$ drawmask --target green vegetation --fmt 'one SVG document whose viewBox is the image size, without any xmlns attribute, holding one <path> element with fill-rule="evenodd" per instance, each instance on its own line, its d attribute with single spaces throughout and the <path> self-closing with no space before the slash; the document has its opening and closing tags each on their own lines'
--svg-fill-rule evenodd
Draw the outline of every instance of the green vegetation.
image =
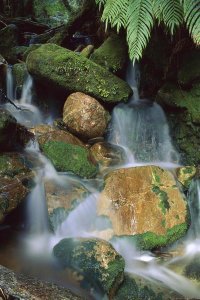
<svg viewBox="0 0 200 300">
<path fill-rule="evenodd" d="M 81 177 L 85 177 L 90 178 L 94 176 L 97 172 L 97 168 L 89 159 L 89 151 L 86 149 L 80 146 L 69 144 L 62 142 L 51 141 L 42 145 L 42 149 L 45 154 L 52 162 L 57 170 L 62 172 L 70 172 L 70 171 Z"/>
<path fill-rule="evenodd" d="M 100 7 L 104 6 L 102 17 L 102 19 L 106 24 L 106 28 L 109 23 L 112 27 L 116 27 L 118 32 L 123 27 L 127 32 L 127 40 L 129 47 L 130 58 L 134 60 L 141 58 L 143 51 L 147 44 L 150 38 L 152 29 L 155 23 L 164 24 L 170 32 L 172 34 L 174 34 L 175 30 L 183 24 L 185 24 L 189 31 L 194 42 L 198 45 L 200 44 L 200 0 L 95 0 Z"/>
</svg>

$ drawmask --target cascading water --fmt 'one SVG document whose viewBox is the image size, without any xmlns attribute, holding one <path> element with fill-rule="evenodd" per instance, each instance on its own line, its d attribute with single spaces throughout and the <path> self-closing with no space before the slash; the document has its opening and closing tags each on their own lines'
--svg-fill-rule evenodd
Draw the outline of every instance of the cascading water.
<svg viewBox="0 0 200 300">
<path fill-rule="evenodd" d="M 6 92 L 7 96 L 10 100 L 14 100 L 15 98 L 14 87 L 12 66 L 8 65 L 7 67 L 6 80 Z"/>
<path fill-rule="evenodd" d="M 108 136 L 108 142 L 121 146 L 124 150 L 127 158 L 126 162 L 129 166 L 140 165 L 145 165 L 149 163 L 156 165 L 162 165 L 171 167 L 179 162 L 179 157 L 172 144 L 169 132 L 168 124 L 164 113 L 161 107 L 157 103 L 144 99 L 139 99 L 139 95 L 137 87 L 137 68 L 130 64 L 128 72 L 129 78 L 132 82 L 131 86 L 133 89 L 133 95 L 128 104 L 120 104 L 114 108 L 111 125 L 110 126 L 110 132 Z"/>
</svg>

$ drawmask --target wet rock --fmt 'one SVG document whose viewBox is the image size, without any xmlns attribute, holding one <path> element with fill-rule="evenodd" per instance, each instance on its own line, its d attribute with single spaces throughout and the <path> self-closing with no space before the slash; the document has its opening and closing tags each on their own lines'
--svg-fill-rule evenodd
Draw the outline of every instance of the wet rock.
<svg viewBox="0 0 200 300">
<path fill-rule="evenodd" d="M 138 247 L 145 249 L 150 249 L 167 245 L 177 240 L 186 233 L 188 226 L 188 210 L 187 203 L 176 185 L 176 181 L 170 172 L 155 166 L 144 166 L 133 168 L 116 170 L 108 174 L 105 181 L 105 186 L 103 191 L 99 198 L 97 208 L 98 215 L 106 216 L 110 219 L 115 236 L 127 236 L 137 243 Z"/>
<path fill-rule="evenodd" d="M 128 54 L 126 43 L 123 38 L 118 35 L 114 34 L 107 38 L 107 40 L 96 50 L 95 50 L 90 59 L 96 63 L 107 69 L 109 71 L 115 73 L 122 70 L 127 62 Z"/>
<path fill-rule="evenodd" d="M 77 296 L 66 288 L 59 287 L 55 284 L 44 282 L 32 277 L 26 276 L 28 275 L 17 274 L 10 270 L 0 265 L 0 297 L 3 299 L 30 300 L 41 299 L 46 300 L 44 299 L 52 300 L 56 299 L 57 300 L 65 300 L 63 299 L 72 300 L 77 300 L 84 298 Z"/>
<path fill-rule="evenodd" d="M 3 64 L 7 64 L 7 63 L 3 56 L 0 54 L 0 65 Z"/>
<path fill-rule="evenodd" d="M 93 52 L 94 50 L 94 46 L 93 45 L 89 45 L 87 46 L 81 51 L 81 55 L 87 58 L 89 58 Z"/>
<path fill-rule="evenodd" d="M 95 164 L 92 162 L 90 152 L 85 148 L 77 145 L 73 145 L 68 143 L 52 141 L 50 141 L 41 146 L 44 153 L 51 161 L 57 170 L 63 172 L 72 172 L 77 175 L 81 177 L 83 177 L 90 178 L 95 176 L 97 172 L 97 168 Z"/>
<path fill-rule="evenodd" d="M 17 46 L 18 40 L 18 31 L 16 26 L 11 24 L 0 30 L 0 42 L 1 40 L 0 48 L 0 52 L 1 54 L 7 61 L 12 63 L 13 59 L 13 55 L 12 50 L 13 47 Z"/>
<path fill-rule="evenodd" d="M 106 102 L 112 102 L 127 101 L 132 93 L 132 91 L 128 84 L 103 68 L 86 58 L 76 53 L 53 44 L 47 44 L 42 46 L 30 53 L 27 58 L 27 67 L 30 74 L 44 84 L 50 84 L 67 92 L 82 92 L 96 98 Z"/>
<path fill-rule="evenodd" d="M 33 0 L 33 14 L 36 19 L 37 20 L 42 23 L 49 25 L 49 26 L 54 27 L 60 25 L 64 23 L 69 25 L 71 24 L 78 18 L 90 7 L 92 2 L 89 0 L 77 0 L 68 2 L 61 0 L 56 0 L 52 2 L 53 1 L 47 0 L 43 1 L 37 0 Z"/>
<path fill-rule="evenodd" d="M 10 113 L 5 110 L 1 109 L 0 110 L 0 145 L 1 151 L 4 149 L 9 149 L 11 146 L 13 142 L 13 139 L 16 133 L 17 125 L 16 119 L 13 117 L 12 117 Z"/>
<path fill-rule="evenodd" d="M 103 136 L 109 121 L 109 114 L 97 100 L 89 96 L 82 93 L 74 93 L 69 96 L 66 101 L 64 106 L 63 113 L 63 120 L 70 132 L 74 133 L 74 134 L 79 136 L 84 139 L 89 139 L 101 136 Z"/>
<path fill-rule="evenodd" d="M 197 169 L 193 166 L 184 166 L 186 167 L 181 167 L 176 169 L 176 175 L 178 180 L 185 188 L 189 188 L 189 186 L 192 180 L 195 176 L 197 172 Z"/>
<path fill-rule="evenodd" d="M 27 49 L 23 54 L 22 60 L 25 61 L 26 61 L 27 57 L 29 54 L 30 53 L 35 50 L 39 48 L 41 45 L 42 44 L 33 44 L 28 47 L 27 48 Z"/>
<path fill-rule="evenodd" d="M 186 266 L 184 271 L 184 275 L 191 279 L 193 279 L 199 281 L 200 279 L 200 257 L 197 253 L 193 258 Z"/>
<path fill-rule="evenodd" d="M 36 135 L 40 146 L 41 146 L 50 141 L 61 142 L 68 143 L 74 145 L 84 146 L 83 142 L 69 132 L 62 130 L 57 129 L 49 125 L 38 125 L 31 131 Z"/>
<path fill-rule="evenodd" d="M 28 194 L 33 183 L 34 179 L 34 174 L 26 165 L 25 159 L 22 154 L 14 153 L 10 153 L 8 154 L 1 154 L 0 157 L 0 222 L 2 222 L 7 215 L 12 211 L 18 207 L 24 200 Z"/>
<path fill-rule="evenodd" d="M 97 142 L 99 143 L 95 143 L 90 149 L 91 152 L 94 158 L 98 164 L 104 168 L 111 166 L 118 165 L 123 163 L 125 158 L 123 149 L 121 147 L 104 142 Z"/>
<path fill-rule="evenodd" d="M 22 88 L 23 85 L 26 77 L 27 77 L 28 73 L 27 74 L 26 64 L 24 63 L 18 63 L 13 65 L 13 75 L 15 80 L 15 84 L 17 88 Z"/>
<path fill-rule="evenodd" d="M 63 268 L 71 268 L 79 272 L 83 276 L 80 276 L 80 281 L 82 281 L 82 285 L 87 284 L 87 280 L 91 283 L 93 287 L 97 284 L 103 292 L 108 295 L 109 299 L 113 299 L 113 297 L 117 289 L 123 280 L 125 263 L 123 258 L 119 255 L 109 243 L 105 241 L 96 239 L 78 239 L 74 240 L 69 238 L 70 239 L 64 239 L 55 246 L 53 250 L 54 255 L 59 261 Z"/>
</svg>

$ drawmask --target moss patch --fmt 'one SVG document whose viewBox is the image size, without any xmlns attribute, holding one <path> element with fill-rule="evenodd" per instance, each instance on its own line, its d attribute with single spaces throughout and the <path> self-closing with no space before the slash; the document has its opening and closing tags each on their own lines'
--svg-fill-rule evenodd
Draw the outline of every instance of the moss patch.
<svg viewBox="0 0 200 300">
<path fill-rule="evenodd" d="M 42 149 L 46 156 L 50 159 L 57 170 L 63 172 L 70 172 L 70 171 L 81 177 L 85 177 L 90 178 L 94 176 L 97 172 L 97 168 L 89 159 L 89 151 L 86 149 L 80 146 L 69 144 L 62 142 L 51 141 L 42 145 Z"/>
</svg>

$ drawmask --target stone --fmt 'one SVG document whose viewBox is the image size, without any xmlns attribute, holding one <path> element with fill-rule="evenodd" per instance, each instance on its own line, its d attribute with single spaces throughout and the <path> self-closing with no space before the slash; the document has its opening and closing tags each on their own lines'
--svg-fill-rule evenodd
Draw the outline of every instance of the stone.
<svg viewBox="0 0 200 300">
<path fill-rule="evenodd" d="M 33 14 L 37 21 L 48 25 L 52 27 L 54 27 L 58 26 L 62 24 L 68 24 L 69 27 L 77 18 L 78 18 L 90 7 L 92 2 L 89 0 L 76 0 L 65 2 L 67 1 L 59 0 L 54 0 L 53 2 L 50 0 L 46 0 L 42 1 L 38 0 L 33 0 Z"/>
<path fill-rule="evenodd" d="M 0 49 L 0 54 L 10 63 L 14 62 L 13 61 L 13 57 L 12 48 L 16 46 L 17 46 L 18 40 L 18 33 L 17 28 L 15 25 L 11 24 L 0 30 L 0 42 L 1 40 Z"/>
<path fill-rule="evenodd" d="M 104 142 L 96 142 L 90 149 L 90 151 L 92 155 L 96 161 L 102 168 L 106 168 L 110 166 L 114 166 L 122 164 L 124 161 L 125 163 L 125 157 L 124 150 L 120 147 L 119 146 Z"/>
<path fill-rule="evenodd" d="M 84 282 L 85 280 L 90 282 L 93 287 L 98 286 L 103 292 L 107 294 L 109 299 L 113 299 L 113 295 L 114 296 L 117 289 L 123 280 L 125 263 L 123 259 L 108 242 L 102 240 L 94 239 L 72 239 L 68 238 L 62 240 L 54 247 L 53 252 L 54 255 L 58 260 L 63 268 L 71 268 L 78 271 L 82 276 L 80 276 L 80 281 Z"/>
<path fill-rule="evenodd" d="M 13 65 L 13 74 L 15 81 L 15 86 L 18 88 L 22 88 L 23 85 L 26 78 L 28 74 L 27 72 L 26 65 L 25 63 L 18 63 Z"/>
<path fill-rule="evenodd" d="M 9 149 L 13 142 L 13 139 L 16 133 L 17 127 L 17 123 L 15 118 L 8 112 L 6 110 L 0 109 L 0 147 L 1 151 L 4 149 Z"/>
<path fill-rule="evenodd" d="M 90 58 L 92 61 L 100 65 L 105 68 L 109 71 L 115 73 L 124 69 L 126 63 L 128 58 L 128 52 L 126 43 L 124 39 L 118 35 L 114 34 L 109 37 L 106 40 L 98 49 L 94 51 Z"/>
<path fill-rule="evenodd" d="M 67 99 L 64 105 L 63 112 L 63 120 L 69 131 L 85 140 L 101 136 L 103 136 L 107 127 L 110 118 L 109 114 L 98 101 L 90 96 L 86 95 L 82 93 L 72 93 Z"/>
<path fill-rule="evenodd" d="M 184 273 L 185 276 L 191 279 L 199 281 L 200 279 L 200 257 L 197 253 L 190 262 L 185 266 Z"/>
<path fill-rule="evenodd" d="M 197 172 L 197 171 L 196 167 L 192 166 L 185 166 L 183 167 L 177 168 L 176 171 L 177 180 L 186 188 L 190 188 L 189 187 L 192 180 L 195 176 Z"/>
<path fill-rule="evenodd" d="M 128 84 L 103 68 L 86 58 L 74 52 L 53 44 L 45 44 L 29 54 L 27 58 L 27 67 L 30 74 L 36 79 L 40 80 L 40 82 L 49 86 L 49 84 L 66 92 L 81 92 L 103 101 L 108 102 L 114 102 L 127 101 L 132 94 L 132 91 Z"/>
<path fill-rule="evenodd" d="M 50 141 L 42 145 L 42 150 L 46 156 L 50 159 L 57 171 L 66 172 L 72 172 L 77 175 L 81 177 L 91 178 L 95 176 L 97 172 L 97 166 L 92 162 L 90 152 L 85 148 L 77 145 L 73 145 L 68 143 L 52 141 Z"/>
<path fill-rule="evenodd" d="M 68 144 L 83 146 L 84 148 L 84 143 L 81 141 L 76 137 L 69 132 L 63 130 L 57 129 L 49 125 L 39 125 L 35 127 L 34 128 L 32 131 L 36 136 L 39 144 L 41 146 L 50 141 L 61 142 L 70 143 Z"/>
<path fill-rule="evenodd" d="M 55 300 L 53 299 L 60 300 L 77 300 L 86 299 L 78 296 L 77 296 L 72 292 L 65 287 L 60 287 L 55 284 L 50 283 L 43 281 L 41 281 L 33 277 L 27 275 L 16 273 L 9 269 L 2 266 L 0 266 L 0 297 L 4 297 L 2 299 L 30 300 L 42 299 Z"/>
<path fill-rule="evenodd" d="M 188 228 L 188 206 L 182 194 L 176 185 L 176 181 L 170 172 L 155 166 L 144 166 L 139 167 L 115 170 L 106 176 L 104 189 L 99 197 L 97 205 L 97 212 L 98 216 L 102 215 L 110 219 L 115 236 L 120 237 L 127 236 L 137 243 L 138 247 L 144 249 L 152 249 L 156 247 L 166 246 L 184 236 Z"/>
<path fill-rule="evenodd" d="M 94 45 L 89 45 L 87 46 L 82 50 L 80 54 L 85 57 L 87 58 L 91 58 L 90 57 L 94 50 Z"/>
</svg>

